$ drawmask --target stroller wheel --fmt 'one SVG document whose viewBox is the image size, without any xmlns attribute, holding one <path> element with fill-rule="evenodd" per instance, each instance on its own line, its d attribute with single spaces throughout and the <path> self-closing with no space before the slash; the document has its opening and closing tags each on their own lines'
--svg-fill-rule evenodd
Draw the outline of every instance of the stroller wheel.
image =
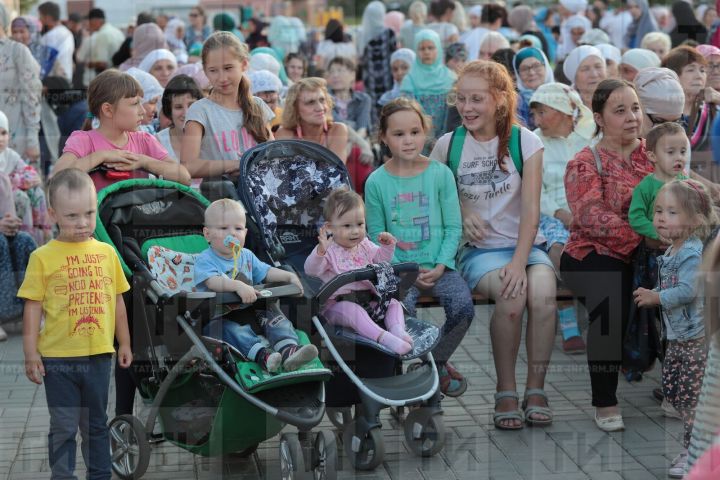
<svg viewBox="0 0 720 480">
<path fill-rule="evenodd" d="M 318 433 L 315 438 L 315 442 L 313 454 L 313 471 L 315 480 L 336 480 L 337 476 L 337 444 L 335 436 L 333 432 L 327 430 L 323 430 Z"/>
<path fill-rule="evenodd" d="M 352 416 L 351 407 L 336 408 L 328 407 L 326 409 L 326 413 L 331 423 L 341 432 L 345 429 L 348 424 L 352 421 Z"/>
<path fill-rule="evenodd" d="M 403 427 L 406 443 L 409 448 L 414 454 L 424 457 L 429 457 L 434 455 L 441 451 L 445 442 L 445 429 L 442 413 L 432 411 L 426 408 L 418 408 L 409 412 L 405 420 Z"/>
<path fill-rule="evenodd" d="M 346 428 L 343 433 L 343 438 L 344 450 L 354 468 L 358 470 L 374 470 L 384 459 L 384 442 L 381 429 L 377 428 L 370 429 L 367 433 L 357 432 L 357 423 L 354 419 Z"/>
<path fill-rule="evenodd" d="M 303 480 L 312 478 L 312 473 L 306 471 L 304 458 L 300 442 L 297 433 L 286 433 L 281 436 L 279 448 L 281 477 L 284 480 Z"/>
<path fill-rule="evenodd" d="M 113 419 L 109 425 L 109 430 L 111 454 L 111 463 L 112 469 L 117 476 L 124 480 L 135 480 L 141 478 L 146 471 L 149 463 L 151 450 L 143 423 L 137 418 L 131 415 L 121 415 Z"/>
</svg>

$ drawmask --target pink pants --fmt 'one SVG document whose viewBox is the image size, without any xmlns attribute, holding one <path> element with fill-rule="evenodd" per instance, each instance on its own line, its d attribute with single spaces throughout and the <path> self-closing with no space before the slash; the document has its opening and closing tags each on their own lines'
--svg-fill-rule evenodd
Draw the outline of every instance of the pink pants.
<svg viewBox="0 0 720 480">
<path fill-rule="evenodd" d="M 385 332 L 369 315 L 360 305 L 349 301 L 340 301 L 326 308 L 324 312 L 324 316 L 330 324 L 337 325 L 352 329 L 359 334 L 374 341 L 378 341 L 381 334 Z M 401 303 L 394 299 L 391 299 L 385 318 L 385 325 L 388 331 L 399 330 L 398 327 L 404 331 L 405 325 L 403 309 Z"/>
</svg>

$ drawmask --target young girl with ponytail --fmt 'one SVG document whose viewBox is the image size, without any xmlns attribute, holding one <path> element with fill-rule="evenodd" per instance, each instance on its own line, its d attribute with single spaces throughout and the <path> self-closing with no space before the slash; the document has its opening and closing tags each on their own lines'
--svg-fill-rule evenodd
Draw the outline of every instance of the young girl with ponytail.
<svg viewBox="0 0 720 480">
<path fill-rule="evenodd" d="M 242 43 L 231 33 L 219 31 L 213 34 L 204 43 L 201 56 L 204 71 L 212 88 L 209 97 L 195 102 L 187 112 L 181 151 L 181 163 L 187 167 L 192 177 L 212 177 L 236 173 L 239 167 L 239 159 L 245 151 L 259 143 L 274 139 L 268 127 L 275 115 L 260 98 L 252 96 L 250 80 L 245 74 L 249 63 L 249 52 L 246 45 Z"/>
</svg>

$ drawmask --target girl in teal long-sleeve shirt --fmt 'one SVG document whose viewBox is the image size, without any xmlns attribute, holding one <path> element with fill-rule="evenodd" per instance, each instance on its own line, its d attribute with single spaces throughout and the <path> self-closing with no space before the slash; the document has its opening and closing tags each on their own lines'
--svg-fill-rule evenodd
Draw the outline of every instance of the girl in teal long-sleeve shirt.
<svg viewBox="0 0 720 480">
<path fill-rule="evenodd" d="M 456 185 L 453 174 L 447 166 L 429 159 L 421 154 L 430 126 L 419 105 L 413 100 L 398 98 L 387 104 L 382 110 L 380 117 L 380 139 L 389 150 L 390 160 L 371 174 L 366 183 L 365 194 L 367 224 L 370 238 L 375 241 L 381 232 L 390 232 L 397 240 L 393 261 L 397 262 L 416 261 L 421 267 L 417 282 L 409 291 L 403 302 L 411 314 L 415 315 L 415 305 L 421 292 L 437 297 L 445 310 L 446 319 L 441 340 L 432 352 L 441 376 L 441 389 L 445 395 L 460 396 L 468 386 L 463 376 L 448 361 L 462 340 L 474 316 L 474 308 L 467 284 L 456 270 L 455 258 L 462 234 L 462 222 Z"/>
</svg>

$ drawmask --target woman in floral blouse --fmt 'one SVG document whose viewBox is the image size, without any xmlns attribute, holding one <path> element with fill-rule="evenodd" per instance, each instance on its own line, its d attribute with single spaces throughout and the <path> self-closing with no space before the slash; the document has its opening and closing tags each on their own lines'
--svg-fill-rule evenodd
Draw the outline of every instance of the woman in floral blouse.
<svg viewBox="0 0 720 480">
<path fill-rule="evenodd" d="M 599 84 L 592 98 L 592 108 L 597 126 L 596 135 L 602 132 L 602 137 L 596 147 L 582 149 L 568 164 L 564 179 L 567 199 L 573 216 L 570 233 L 561 261 L 562 278 L 591 314 L 587 340 L 587 350 L 592 392 L 592 405 L 596 407 L 595 422 L 600 429 L 607 431 L 623 430 L 624 426 L 617 404 L 616 392 L 622 356 L 622 343 L 632 299 L 632 274 L 631 257 L 642 239 L 628 224 L 628 211 L 634 187 L 654 169 L 646 154 L 645 141 L 639 138 L 643 117 L 635 86 L 623 80 L 607 79 Z"/>
<path fill-rule="evenodd" d="M 42 86 L 40 78 L 40 67 L 27 47 L 8 38 L 7 34 L 10 22 L 9 15 L 4 6 L 0 3 L 0 111 L 5 113 L 12 127 L 11 132 L 10 147 L 32 163 L 36 162 L 40 158 L 39 138 Z"/>
</svg>

